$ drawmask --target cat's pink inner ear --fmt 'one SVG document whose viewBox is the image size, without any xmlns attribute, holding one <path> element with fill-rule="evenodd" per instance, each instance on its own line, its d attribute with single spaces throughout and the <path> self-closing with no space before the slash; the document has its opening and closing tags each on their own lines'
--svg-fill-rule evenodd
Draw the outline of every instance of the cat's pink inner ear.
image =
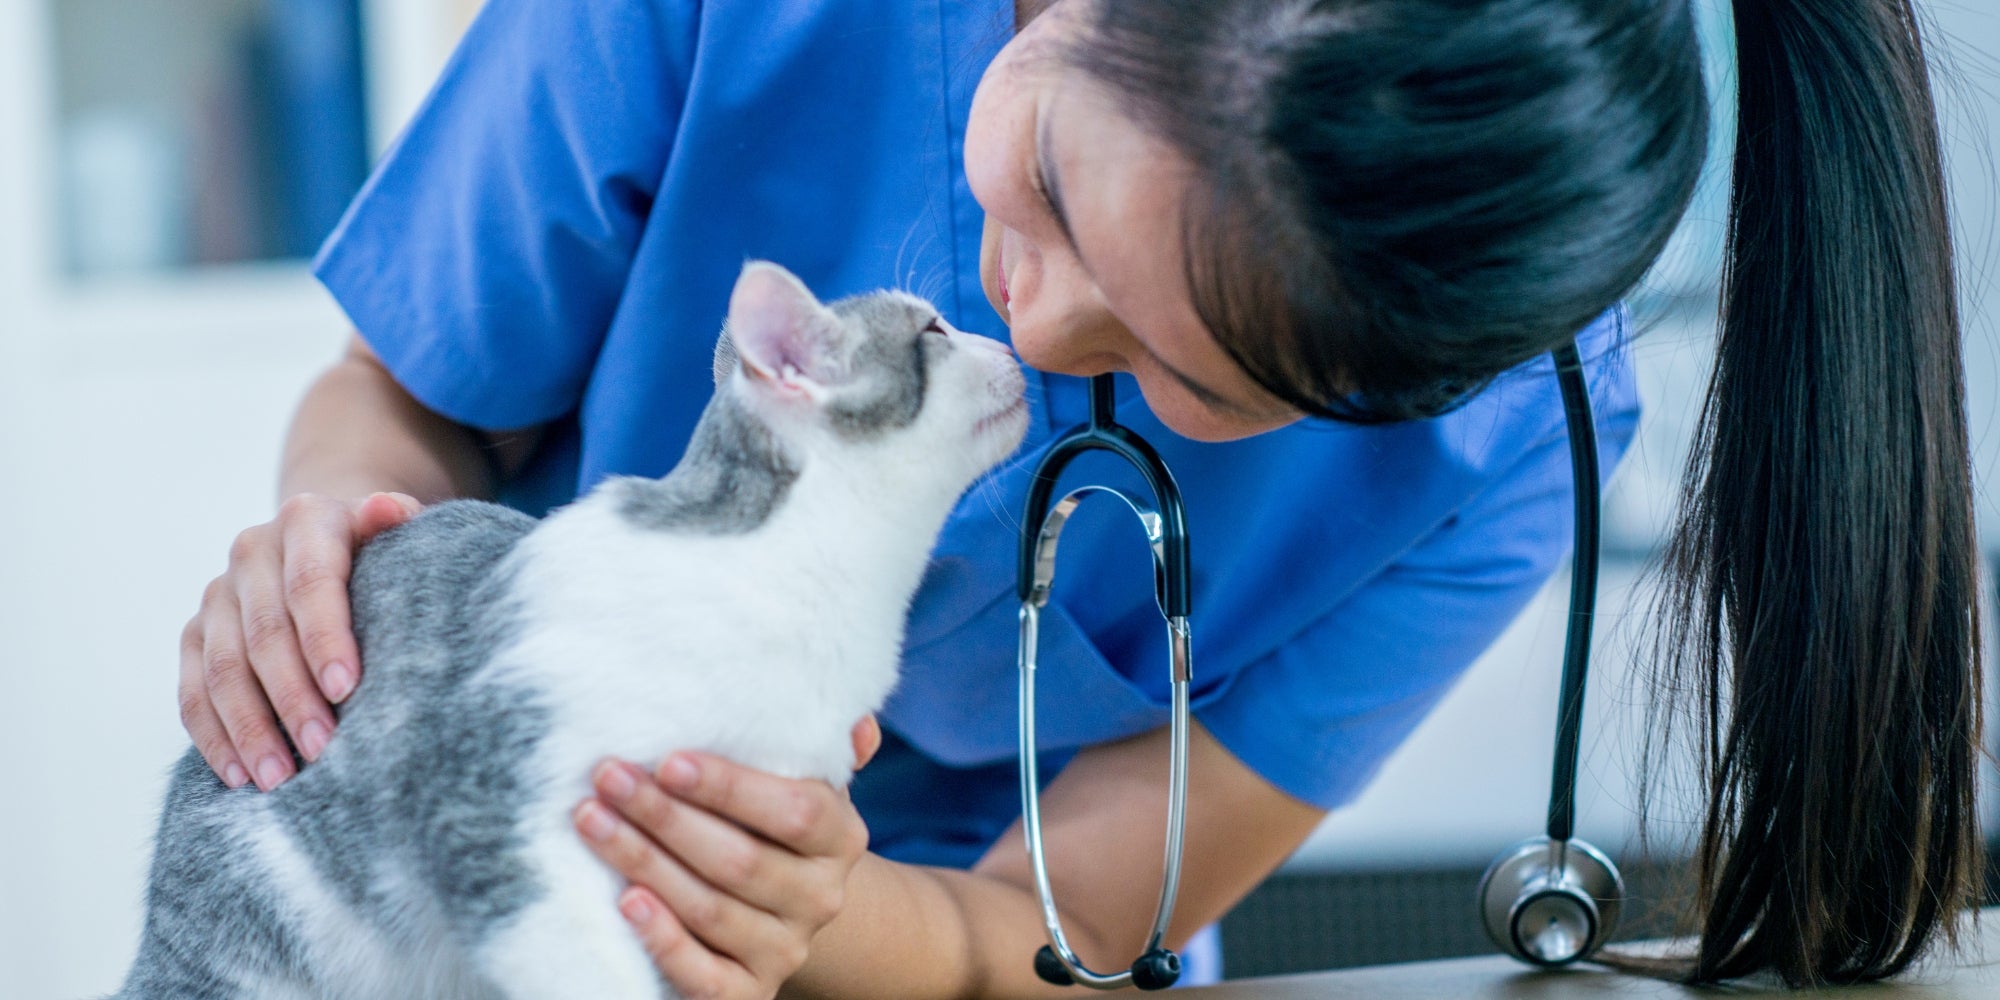
<svg viewBox="0 0 2000 1000">
<path fill-rule="evenodd" d="M 800 381 L 824 385 L 836 380 L 835 356 L 841 328 L 837 318 L 827 311 L 798 279 L 779 266 L 754 261 L 745 267 L 732 293 L 728 321 L 728 331 L 747 374 L 755 379 L 796 384 Z"/>
</svg>

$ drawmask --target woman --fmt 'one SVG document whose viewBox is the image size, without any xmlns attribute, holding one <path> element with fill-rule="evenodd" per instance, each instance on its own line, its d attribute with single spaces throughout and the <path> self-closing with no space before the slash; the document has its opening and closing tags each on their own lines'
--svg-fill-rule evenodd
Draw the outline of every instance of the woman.
<svg viewBox="0 0 2000 1000">
<path fill-rule="evenodd" d="M 933 294 L 958 325 L 996 334 L 982 291 L 1025 361 L 1047 372 L 1025 455 L 954 515 L 912 613 L 904 683 L 876 727 L 859 724 L 854 798 L 683 753 L 650 772 L 606 761 L 578 829 L 632 884 L 620 902 L 672 985 L 689 996 L 1016 996 L 1052 994 L 1029 970 L 1041 927 L 1012 803 L 1010 558 L 1021 465 L 1079 410 L 1075 375 L 1127 371 L 1145 399 L 1122 414 L 1161 444 L 1188 489 L 1203 621 L 1187 869 L 1171 944 L 1215 920 L 1347 798 L 1555 566 L 1566 536 L 1567 477 L 1555 390 L 1533 360 L 1580 332 L 1613 459 L 1635 415 L 1616 302 L 1654 259 L 1689 197 L 1702 157 L 1706 105 L 1686 0 L 1063 0 L 1038 16 L 1033 3 L 566 4 L 492 0 L 419 119 L 364 192 L 317 265 L 362 335 L 303 401 L 288 443 L 279 518 L 245 532 L 186 633 L 182 708 L 197 745 L 229 784 L 274 787 L 291 773 L 286 737 L 311 761 L 359 676 L 342 587 L 354 545 L 434 498 L 495 493 L 541 508 L 612 472 L 661 473 L 685 442 L 726 284 L 744 255 L 779 258 L 828 295 L 902 278 Z M 1965 905 L 1978 858 L 1971 786 L 1977 724 L 1971 513 L 1951 276 L 1933 113 L 1909 0 L 1739 0 L 1740 138 L 1719 365 L 1685 518 L 1671 550 L 1666 690 L 1711 738 L 1708 823 L 1700 844 L 1699 952 L 1668 971 L 1703 982 L 1771 969 L 1793 982 L 1879 978 L 1904 968 Z M 1045 656 L 1069 713 L 1044 724 L 1052 749 L 1075 751 L 1043 799 L 1056 883 L 1086 961 L 1122 964 L 1144 936 L 1155 884 L 1165 739 L 1148 587 L 1111 532 L 1084 543 L 1075 597 L 1044 622 Z"/>
</svg>

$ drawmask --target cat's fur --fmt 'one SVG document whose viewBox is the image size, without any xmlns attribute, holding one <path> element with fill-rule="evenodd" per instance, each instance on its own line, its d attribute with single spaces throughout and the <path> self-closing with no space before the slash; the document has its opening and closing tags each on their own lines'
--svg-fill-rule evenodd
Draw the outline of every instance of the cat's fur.
<svg viewBox="0 0 2000 1000">
<path fill-rule="evenodd" d="M 489 503 L 455 502 L 435 506 L 361 550 L 350 588 L 366 674 L 324 756 L 274 793 L 225 789 L 192 750 L 175 770 L 157 842 L 140 953 L 119 998 L 518 998 L 632 1000 L 669 995 L 614 903 L 621 881 L 590 854 L 570 825 L 571 808 L 590 794 L 588 772 L 605 755 L 649 763 L 678 748 L 700 748 L 779 775 L 846 782 L 851 764 L 850 726 L 882 703 L 894 681 L 906 608 L 948 508 L 978 474 L 1014 449 L 1026 425 L 1020 370 L 1004 346 L 941 327 L 934 308 L 892 291 L 821 306 L 794 277 L 770 264 L 750 264 L 737 284 L 716 362 L 718 388 L 681 464 L 662 480 L 614 479 L 541 522 Z"/>
</svg>

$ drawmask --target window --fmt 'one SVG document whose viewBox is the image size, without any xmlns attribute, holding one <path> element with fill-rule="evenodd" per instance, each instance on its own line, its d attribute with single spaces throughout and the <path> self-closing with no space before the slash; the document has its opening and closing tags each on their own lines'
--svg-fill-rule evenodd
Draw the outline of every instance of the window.
<svg viewBox="0 0 2000 1000">
<path fill-rule="evenodd" d="M 359 0 L 51 0 L 55 129 L 51 161 L 56 197 L 56 252 L 65 272 L 76 277 L 167 271 L 213 264 L 294 259 L 309 256 L 332 227 L 367 173 L 369 139 Z"/>
</svg>

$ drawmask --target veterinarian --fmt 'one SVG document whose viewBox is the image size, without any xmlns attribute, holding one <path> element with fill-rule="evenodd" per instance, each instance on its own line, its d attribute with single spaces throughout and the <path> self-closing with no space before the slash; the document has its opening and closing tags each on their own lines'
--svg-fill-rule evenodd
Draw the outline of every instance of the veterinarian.
<svg viewBox="0 0 2000 1000">
<path fill-rule="evenodd" d="M 879 719 L 859 722 L 852 796 L 694 755 L 600 766 L 577 832 L 632 883 L 619 902 L 667 980 L 686 997 L 948 997 L 1056 995 L 1029 968 L 1043 931 L 1015 816 L 1013 557 L 1023 470 L 1050 436 L 1083 415 L 1082 376 L 1113 369 L 1130 377 L 1120 418 L 1158 444 L 1186 489 L 1200 614 L 1186 870 L 1172 945 L 1210 926 L 1347 800 L 1545 581 L 1568 547 L 1570 488 L 1550 348 L 1580 335 L 1609 468 L 1631 439 L 1637 408 L 1620 299 L 1652 262 L 1687 202 L 1702 159 L 1706 106 L 1688 0 L 1060 0 L 761 2 L 489 0 L 441 81 L 316 262 L 360 334 L 302 400 L 285 452 L 278 517 L 244 532 L 185 634 L 181 694 L 187 728 L 226 783 L 273 788 L 325 748 L 338 704 L 361 677 L 343 587 L 354 547 L 429 501 L 487 495 L 539 512 L 612 473 L 659 475 L 674 464 L 709 390 L 709 356 L 730 283 L 746 256 L 782 261 L 825 298 L 892 283 L 931 295 L 956 325 L 1007 339 L 1032 368 L 1033 425 L 1021 455 L 960 504 L 910 614 L 904 681 Z M 1909 0 L 1737 0 L 1743 144 L 1720 364 L 1688 516 L 1668 561 L 1680 691 L 1725 691 L 1697 909 L 1702 951 L 1673 973 L 1708 980 L 1772 969 L 1792 981 L 1870 979 L 1900 971 L 1968 898 L 1975 847 L 1971 509 L 1950 264 L 1933 114 Z M 1080 955 L 1105 966 L 1130 960 L 1153 912 L 1165 791 L 1163 652 L 1143 556 L 1113 518 L 1065 535 L 1067 577 L 1042 625 L 1045 767 L 1063 766 L 1042 800 L 1056 883 Z M 1189 979 L 1215 963 L 1197 939 Z"/>
</svg>

